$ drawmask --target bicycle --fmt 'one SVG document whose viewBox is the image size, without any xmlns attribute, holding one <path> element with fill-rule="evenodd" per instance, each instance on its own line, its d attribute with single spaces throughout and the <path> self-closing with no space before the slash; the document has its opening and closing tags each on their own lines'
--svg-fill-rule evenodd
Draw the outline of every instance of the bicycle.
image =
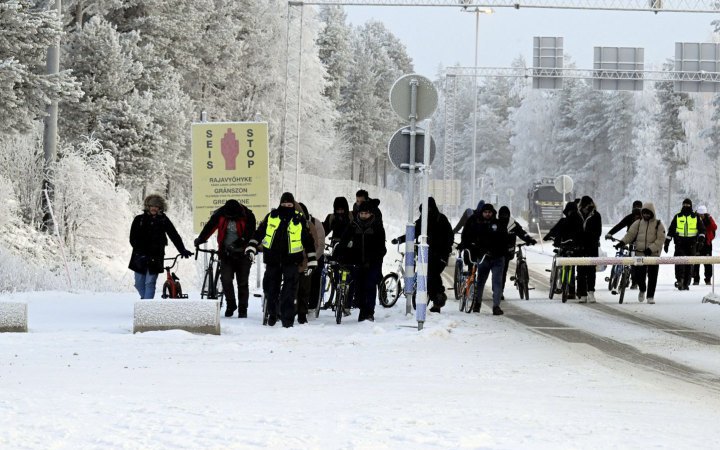
<svg viewBox="0 0 720 450">
<path fill-rule="evenodd" d="M 197 259 L 200 252 L 211 254 L 206 268 L 201 291 L 201 298 L 206 298 L 212 300 L 220 299 L 220 307 L 222 308 L 224 296 L 222 285 L 218 286 L 220 278 L 221 262 L 217 257 L 218 251 L 214 249 L 207 250 L 199 248 L 196 248 L 195 259 Z"/>
<path fill-rule="evenodd" d="M 465 270 L 462 257 L 462 250 L 458 249 L 456 256 L 454 276 L 453 284 L 454 294 L 456 300 L 460 300 L 462 295 L 463 286 L 466 278 L 469 274 Z"/>
<path fill-rule="evenodd" d="M 525 243 L 517 244 L 516 259 L 516 266 L 515 275 L 511 278 L 519 292 L 520 298 L 521 299 L 529 300 L 529 272 L 526 259 L 522 251 L 522 247 L 526 245 Z"/>
<path fill-rule="evenodd" d="M 350 315 L 348 304 L 349 289 L 352 282 L 352 270 L 356 267 L 352 265 L 342 264 L 336 261 L 327 259 L 323 270 L 324 274 L 321 274 L 321 286 L 320 295 L 315 310 L 315 318 L 319 317 L 319 312 L 324 298 L 325 286 L 325 282 L 322 278 L 331 276 L 338 278 L 331 283 L 334 295 L 328 301 L 335 314 L 336 323 L 341 325 L 342 317 Z"/>
<path fill-rule="evenodd" d="M 182 255 L 178 254 L 173 258 L 164 258 L 165 261 L 173 260 L 173 263 L 169 266 L 164 267 L 166 274 L 166 280 L 163 285 L 163 292 L 161 297 L 165 299 L 168 298 L 174 299 L 183 298 L 188 298 L 188 295 L 182 293 L 182 288 L 179 279 L 174 272 L 170 272 L 177 263 L 177 258 Z"/>
<path fill-rule="evenodd" d="M 479 310 L 481 305 L 480 299 L 476 299 L 478 287 L 477 284 L 477 272 L 478 268 L 483 262 L 487 255 L 488 254 L 483 254 L 482 258 L 478 262 L 471 261 L 470 264 L 471 267 L 462 290 L 462 297 L 459 304 L 459 310 L 467 313 L 471 313 L 477 304 Z M 463 258 L 467 257 L 470 261 L 470 253 L 466 248 L 463 252 Z"/>
<path fill-rule="evenodd" d="M 379 286 L 379 293 L 378 297 L 381 305 L 387 308 L 393 307 L 404 292 L 403 289 L 404 284 L 405 268 L 404 264 L 405 258 L 405 252 L 400 250 L 400 244 L 398 244 L 398 250 L 400 257 L 394 261 L 398 264 L 396 272 L 391 272 L 384 276 Z M 413 296 L 413 307 L 415 307 L 414 298 Z M 413 292 L 415 292 L 415 282 L 413 288 Z"/>
<path fill-rule="evenodd" d="M 332 260 L 331 245 L 325 244 L 325 251 L 323 259 L 324 263 L 320 273 L 320 289 L 316 306 L 315 307 L 315 318 L 318 318 L 320 309 L 329 309 L 332 305 L 336 289 L 334 275 L 330 268 L 329 262 Z M 327 300 L 325 298 L 326 293 L 329 293 Z"/>
<path fill-rule="evenodd" d="M 631 279 L 631 266 L 627 265 L 613 265 L 610 272 L 610 275 L 604 279 L 608 282 L 608 288 L 613 295 L 619 295 L 619 304 L 623 304 L 626 287 L 629 287 Z M 634 245 L 630 244 L 629 246 L 623 246 L 616 251 L 616 257 L 629 257 L 634 255 Z M 610 240 L 614 242 L 622 242 L 619 240 L 610 236 Z"/>
<path fill-rule="evenodd" d="M 575 255 L 577 251 L 573 246 L 567 243 L 563 243 L 559 248 L 553 250 L 555 254 L 550 271 L 550 281 L 549 298 L 552 299 L 555 293 L 561 293 L 562 302 L 566 303 L 569 296 L 570 287 L 575 281 L 575 272 L 574 267 L 565 265 L 559 267 L 556 263 L 557 257 L 570 257 Z"/>
</svg>

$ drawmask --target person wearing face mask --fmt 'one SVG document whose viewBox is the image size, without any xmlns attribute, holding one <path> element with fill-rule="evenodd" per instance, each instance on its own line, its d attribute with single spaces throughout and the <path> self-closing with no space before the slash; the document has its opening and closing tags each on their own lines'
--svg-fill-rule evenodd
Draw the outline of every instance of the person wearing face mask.
<svg viewBox="0 0 720 450">
<path fill-rule="evenodd" d="M 625 235 L 616 246 L 616 248 L 633 243 L 636 245 L 636 255 L 652 256 L 656 257 L 659 256 L 666 236 L 666 231 L 664 226 L 659 219 L 656 218 L 654 204 L 649 202 L 642 205 L 641 212 L 641 219 L 634 222 L 630 227 Z M 659 267 L 658 265 L 641 265 L 635 266 L 636 270 L 635 274 L 639 289 L 638 298 L 638 302 L 643 302 L 647 295 L 647 304 L 654 304 L 654 296 L 657 282 Z"/>
<path fill-rule="evenodd" d="M 307 275 L 311 275 L 317 264 L 315 244 L 304 216 L 296 210 L 294 196 L 286 191 L 281 197 L 279 207 L 268 213 L 259 225 L 245 252 L 249 260 L 254 260 L 257 248 L 261 246 L 264 256 L 263 260 L 266 266 L 263 281 L 263 290 L 267 300 L 268 314 L 268 325 L 274 326 L 280 316 L 284 328 L 292 327 L 295 319 L 295 297 L 299 275 L 299 266 L 307 256 Z"/>
<path fill-rule="evenodd" d="M 703 222 L 693 210 L 691 200 L 687 198 L 683 200 L 681 211 L 674 216 L 669 226 L 664 246 L 664 251 L 668 254 L 670 241 L 674 241 L 674 256 L 695 256 L 697 243 L 705 241 L 705 227 Z M 675 265 L 676 287 L 680 290 L 688 290 L 692 275 L 692 265 Z"/>
<path fill-rule="evenodd" d="M 352 223 L 346 230 L 337 246 L 334 254 L 341 263 L 357 266 L 352 274 L 352 282 L 355 287 L 355 298 L 360 310 L 358 317 L 358 322 L 369 321 L 374 321 L 374 312 L 376 300 L 377 286 L 382 276 L 382 262 L 386 252 L 385 240 L 386 236 L 382 221 L 375 217 L 374 208 L 369 202 L 362 202 L 358 207 L 357 213 Z"/>
<path fill-rule="evenodd" d="M 344 197 L 335 197 L 333 204 L 333 213 L 327 215 L 325 220 L 322 223 L 325 235 L 327 237 L 331 236 L 331 245 L 335 245 L 340 239 L 349 225 L 353 220 L 353 214 L 349 209 L 349 205 L 347 199 Z"/>
<path fill-rule="evenodd" d="M 579 207 L 579 214 L 580 222 L 577 231 L 577 244 L 580 252 L 579 256 L 588 257 L 597 257 L 600 244 L 600 238 L 602 234 L 602 220 L 594 202 L 590 196 L 582 196 Z M 577 294 L 580 298 L 580 303 L 595 303 L 596 300 L 594 295 L 596 278 L 596 266 L 578 266 L 577 271 Z"/>
<path fill-rule="evenodd" d="M 537 242 L 534 238 L 530 237 L 520 224 L 515 221 L 511 216 L 509 208 L 506 206 L 501 206 L 498 212 L 498 217 L 500 222 L 506 224 L 508 233 L 507 240 L 507 250 L 505 255 L 505 259 L 503 272 L 502 285 L 503 291 L 506 283 L 507 274 L 510 262 L 515 256 L 515 251 L 517 238 L 523 240 L 526 244 L 531 246 L 537 244 Z M 504 299 L 504 295 L 502 295 L 500 299 Z"/>
</svg>

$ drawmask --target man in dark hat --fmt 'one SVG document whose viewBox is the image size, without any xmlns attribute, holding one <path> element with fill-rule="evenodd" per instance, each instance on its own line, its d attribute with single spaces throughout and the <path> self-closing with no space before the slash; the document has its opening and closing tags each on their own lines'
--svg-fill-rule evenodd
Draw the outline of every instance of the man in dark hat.
<svg viewBox="0 0 720 450">
<path fill-rule="evenodd" d="M 245 252 L 248 258 L 254 260 L 257 248 L 261 247 L 264 254 L 263 260 L 266 266 L 263 282 L 263 287 L 268 309 L 268 325 L 273 326 L 277 321 L 279 312 L 283 327 L 292 327 L 295 319 L 295 306 L 294 302 L 299 274 L 299 266 L 307 255 L 307 274 L 311 275 L 317 264 L 316 252 L 313 238 L 310 234 L 306 220 L 302 213 L 296 210 L 294 196 L 286 191 L 281 197 L 279 206 L 266 215 L 259 225 Z"/>
<path fill-rule="evenodd" d="M 664 248 L 666 254 L 669 250 L 669 245 L 670 241 L 674 241 L 675 250 L 673 256 L 695 256 L 698 242 L 705 243 L 705 227 L 703 222 L 693 210 L 692 201 L 688 198 L 683 200 L 681 211 L 674 216 L 668 228 Z M 676 287 L 680 290 L 688 290 L 692 276 L 692 265 L 675 265 Z"/>
<path fill-rule="evenodd" d="M 502 292 L 502 276 L 507 242 L 508 238 L 507 224 L 501 224 L 496 216 L 496 212 L 492 204 L 487 203 L 482 206 L 480 211 L 473 214 L 466 223 L 463 229 L 459 248 L 469 250 L 472 261 L 479 264 L 476 274 L 477 280 L 475 296 L 474 312 L 479 312 L 482 298 L 482 293 L 489 275 L 492 271 L 493 315 L 500 315 L 505 314 L 500 307 Z"/>
<path fill-rule="evenodd" d="M 130 243 L 133 249 L 129 268 L 135 272 L 135 287 L 142 299 L 154 299 L 157 277 L 163 270 L 163 266 L 165 251 L 169 238 L 175 246 L 182 258 L 187 258 L 193 254 L 185 248 L 182 240 L 170 219 L 165 214 L 167 206 L 164 198 L 157 194 L 150 194 L 144 200 L 144 214 L 137 215 L 132 222 L 130 233 Z"/>
<path fill-rule="evenodd" d="M 244 254 L 248 244 L 256 229 L 256 219 L 252 211 L 234 199 L 230 199 L 224 205 L 214 212 L 193 243 L 198 247 L 204 243 L 217 231 L 218 256 L 220 260 L 220 274 L 222 286 L 226 301 L 225 317 L 232 317 L 237 309 L 239 318 L 247 318 L 249 291 L 249 275 L 252 263 Z M 236 298 L 233 283 L 233 278 L 237 278 L 237 300 Z"/>
</svg>

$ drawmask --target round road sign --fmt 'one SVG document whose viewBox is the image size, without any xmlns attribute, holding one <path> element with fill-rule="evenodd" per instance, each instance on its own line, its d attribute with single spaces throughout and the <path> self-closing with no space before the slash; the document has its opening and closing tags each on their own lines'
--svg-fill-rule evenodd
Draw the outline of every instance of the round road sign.
<svg viewBox="0 0 720 450">
<path fill-rule="evenodd" d="M 397 79 L 391 88 L 390 93 L 390 102 L 393 109 L 402 120 L 410 121 L 411 107 L 412 84 L 417 82 L 416 99 L 416 121 L 421 121 L 431 116 L 437 108 L 438 100 L 438 94 L 437 90 L 431 81 L 426 77 L 416 74 L 408 74 Z"/>
</svg>

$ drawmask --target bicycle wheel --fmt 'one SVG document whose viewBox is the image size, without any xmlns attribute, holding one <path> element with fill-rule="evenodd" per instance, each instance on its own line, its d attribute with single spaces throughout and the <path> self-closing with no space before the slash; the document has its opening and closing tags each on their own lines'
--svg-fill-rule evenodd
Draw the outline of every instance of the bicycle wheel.
<svg viewBox="0 0 720 450">
<path fill-rule="evenodd" d="M 319 317 L 319 312 L 324 303 L 326 284 L 327 278 L 327 271 L 323 268 L 321 272 L 320 279 L 320 288 L 318 296 L 316 303 L 316 307 L 314 309 L 314 317 L 317 318 Z"/>
<path fill-rule="evenodd" d="M 552 299 L 555 293 L 555 289 L 557 284 L 558 273 L 555 258 L 553 258 L 552 267 L 551 265 L 550 273 L 549 294 L 549 299 Z"/>
<path fill-rule="evenodd" d="M 383 277 L 381 284 L 380 283 L 379 298 L 380 304 L 384 307 L 388 308 L 395 305 L 400 295 L 401 289 L 401 283 L 397 274 L 392 272 Z"/>
<path fill-rule="evenodd" d="M 208 297 L 208 292 L 209 280 L 212 276 L 211 272 L 206 270 L 201 290 L 201 299 L 209 298 Z"/>
<path fill-rule="evenodd" d="M 172 298 L 183 298 L 182 288 L 180 282 L 175 282 L 175 296 Z"/>
<path fill-rule="evenodd" d="M 462 260 L 457 260 L 456 262 L 454 276 L 454 295 L 456 300 L 460 300 L 462 296 L 463 285 L 464 280 L 463 269 L 463 264 Z"/>
<path fill-rule="evenodd" d="M 170 298 L 171 292 L 170 285 L 168 281 L 165 281 L 163 285 L 162 293 L 161 298 L 165 299 Z"/>
<path fill-rule="evenodd" d="M 266 326 L 268 325 L 269 317 L 269 312 L 267 296 L 263 294 L 263 325 Z"/>
<path fill-rule="evenodd" d="M 464 291 L 464 295 L 465 297 L 463 302 L 464 304 L 464 312 L 471 313 L 474 307 L 476 301 L 475 297 L 476 289 L 474 278 L 471 283 L 466 288 Z"/>
<path fill-rule="evenodd" d="M 568 273 L 571 271 L 566 269 L 569 266 L 563 266 L 561 278 L 562 282 L 561 290 L 562 298 L 562 303 L 566 303 L 569 295 L 571 273 Z"/>
<path fill-rule="evenodd" d="M 343 288 L 343 290 L 337 293 L 335 307 L 335 312 L 336 324 L 341 324 L 342 319 L 343 315 L 343 309 L 345 297 L 345 293 Z"/>
<path fill-rule="evenodd" d="M 522 299 L 529 300 L 529 276 L 527 264 L 523 261 L 518 264 L 516 279 L 517 286 L 520 293 L 520 298 Z"/>
<path fill-rule="evenodd" d="M 630 278 L 630 271 L 628 268 L 624 268 L 622 274 L 620 281 L 618 290 L 619 296 L 619 304 L 622 304 L 624 300 L 625 289 L 629 286 Z"/>
</svg>

